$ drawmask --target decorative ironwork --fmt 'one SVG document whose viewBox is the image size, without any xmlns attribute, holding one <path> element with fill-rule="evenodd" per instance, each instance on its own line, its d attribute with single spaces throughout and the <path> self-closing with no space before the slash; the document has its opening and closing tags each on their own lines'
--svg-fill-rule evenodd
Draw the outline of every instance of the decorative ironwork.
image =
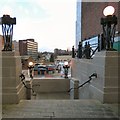
<svg viewBox="0 0 120 120">
<path fill-rule="evenodd" d="M 91 51 L 92 50 L 90 46 L 89 42 L 86 42 L 84 47 L 83 54 L 86 59 L 90 59 Z"/>
<path fill-rule="evenodd" d="M 103 30 L 103 36 L 105 39 L 105 46 L 106 50 L 114 50 L 113 47 L 115 33 L 116 29 L 117 21 L 117 17 L 115 15 L 111 16 L 113 15 L 109 15 L 104 18 L 101 18 L 101 23 Z"/>
<path fill-rule="evenodd" d="M 12 51 L 12 43 L 13 29 L 13 25 L 16 24 L 16 18 L 12 18 L 8 15 L 2 15 L 4 16 L 0 18 L 0 23 L 2 26 L 2 30 L 4 42 L 4 47 L 3 51 Z"/>
<path fill-rule="evenodd" d="M 72 58 L 75 58 L 75 50 L 73 45 L 72 50 Z"/>
<path fill-rule="evenodd" d="M 63 77 L 68 78 L 68 71 L 70 67 L 69 66 L 67 60 L 64 64 L 63 69 L 64 67 L 64 74 L 65 76 Z"/>
<path fill-rule="evenodd" d="M 78 52 L 77 56 L 78 58 L 82 58 L 82 42 L 79 42 L 78 48 Z"/>
<path fill-rule="evenodd" d="M 29 62 L 29 65 L 28 66 L 30 78 L 33 79 L 33 74 L 32 76 L 33 69 L 34 67 L 33 62 Z"/>
</svg>

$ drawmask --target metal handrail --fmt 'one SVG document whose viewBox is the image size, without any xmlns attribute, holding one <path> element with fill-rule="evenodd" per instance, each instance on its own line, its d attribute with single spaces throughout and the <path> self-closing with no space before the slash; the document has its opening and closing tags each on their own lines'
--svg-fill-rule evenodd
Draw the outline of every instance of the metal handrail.
<svg viewBox="0 0 120 120">
<path fill-rule="evenodd" d="M 31 89 L 34 94 L 34 90 L 33 89 L 28 87 L 25 82 L 25 76 L 22 72 L 19 77 L 21 78 L 21 81 L 26 89 Z"/>
<path fill-rule="evenodd" d="M 90 57 L 91 59 L 92 57 L 96 52 L 98 49 L 98 45 L 97 48 L 94 50 L 93 51 Z"/>
<path fill-rule="evenodd" d="M 97 73 L 93 73 L 93 74 L 89 76 L 89 80 L 88 80 L 76 88 L 71 88 L 67 91 L 69 92 L 73 89 L 79 89 L 79 88 L 84 86 L 84 85 L 88 83 L 92 80 L 92 76 L 93 77 L 97 78 Z"/>
</svg>

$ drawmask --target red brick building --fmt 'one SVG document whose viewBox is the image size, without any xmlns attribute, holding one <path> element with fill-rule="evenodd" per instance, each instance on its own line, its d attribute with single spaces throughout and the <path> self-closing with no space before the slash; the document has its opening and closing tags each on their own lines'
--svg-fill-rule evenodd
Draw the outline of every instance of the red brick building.
<svg viewBox="0 0 120 120">
<path fill-rule="evenodd" d="M 94 36 L 98 36 L 97 35 L 102 33 L 102 27 L 100 23 L 101 17 L 106 17 L 103 15 L 103 11 L 106 6 L 110 5 L 114 7 L 115 8 L 115 12 L 114 14 L 118 17 L 117 31 L 120 31 L 120 28 L 119 30 L 118 26 L 120 26 L 120 2 L 82 2 L 81 5 L 81 39 L 83 40 L 88 39 Z"/>
</svg>

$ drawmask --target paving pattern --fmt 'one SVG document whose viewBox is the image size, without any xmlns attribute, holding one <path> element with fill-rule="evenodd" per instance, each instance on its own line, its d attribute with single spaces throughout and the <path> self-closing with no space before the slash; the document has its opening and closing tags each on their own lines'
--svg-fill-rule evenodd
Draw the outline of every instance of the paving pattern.
<svg viewBox="0 0 120 120">
<path fill-rule="evenodd" d="M 74 119 L 78 120 L 83 118 L 87 118 L 91 119 L 96 118 L 96 119 L 101 118 L 107 118 L 113 120 L 117 120 L 119 119 L 117 114 L 117 110 L 115 113 L 115 110 L 112 109 L 111 106 L 102 104 L 98 101 L 94 100 L 21 100 L 19 104 L 13 105 L 4 105 L 3 108 L 3 120 L 7 120 L 4 118 L 10 118 L 14 120 L 13 118 L 26 118 L 27 119 L 31 118 L 35 119 L 40 118 L 44 120 L 43 118 L 49 119 L 51 120 L 57 118 L 63 119 L 68 118 Z M 18 119 L 14 119 L 16 120 Z"/>
</svg>

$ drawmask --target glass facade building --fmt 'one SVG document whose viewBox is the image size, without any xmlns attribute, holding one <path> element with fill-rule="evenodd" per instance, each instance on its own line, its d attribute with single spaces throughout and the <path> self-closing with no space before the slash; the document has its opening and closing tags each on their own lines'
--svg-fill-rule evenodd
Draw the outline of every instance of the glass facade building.
<svg viewBox="0 0 120 120">
<path fill-rule="evenodd" d="M 77 2 L 76 8 L 77 6 L 76 13 L 76 43 L 75 47 L 77 50 L 78 46 L 80 40 L 81 42 L 81 1 L 79 0 Z"/>
</svg>

